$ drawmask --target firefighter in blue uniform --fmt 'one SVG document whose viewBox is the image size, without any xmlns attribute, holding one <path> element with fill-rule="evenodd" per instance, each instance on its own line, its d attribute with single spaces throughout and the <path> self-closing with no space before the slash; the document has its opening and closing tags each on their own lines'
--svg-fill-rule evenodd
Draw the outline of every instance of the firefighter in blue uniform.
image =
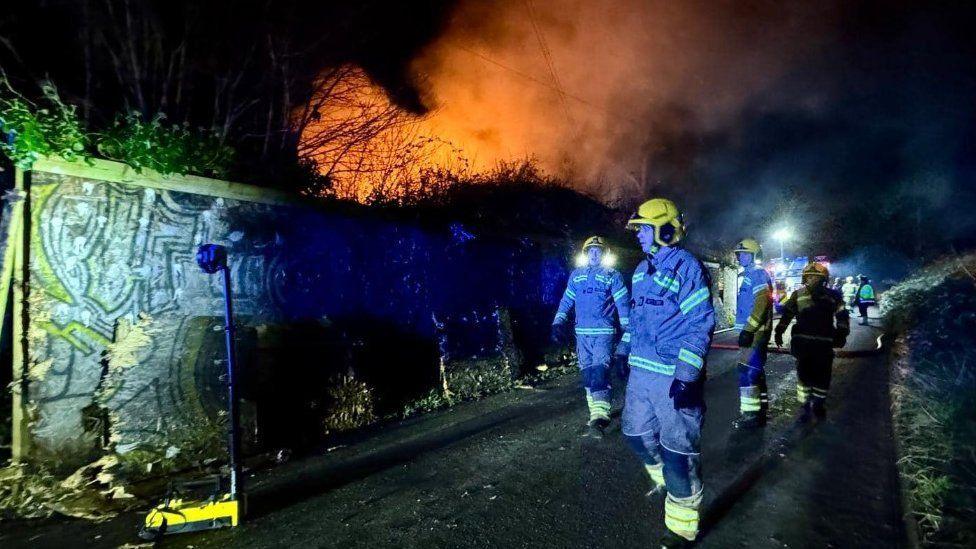
<svg viewBox="0 0 976 549">
<path fill-rule="evenodd" d="M 686 233 L 682 215 L 671 200 L 656 198 L 643 203 L 628 223 L 628 227 L 637 231 L 637 237 L 647 258 L 639 264 L 633 276 L 630 328 L 625 335 L 631 346 L 628 361 L 630 368 L 621 430 L 643 463 L 654 485 L 653 491 L 666 490 L 664 521 L 667 529 L 661 543 L 665 548 L 689 545 L 697 537 L 703 490 L 699 459 L 701 430 L 704 412 L 705 356 L 711 341 L 715 320 L 707 272 L 696 257 L 678 245 Z"/>
<path fill-rule="evenodd" d="M 760 427 L 765 424 L 768 403 L 765 373 L 769 342 L 772 334 L 772 282 L 767 272 L 756 265 L 756 260 L 761 258 L 762 248 L 755 239 L 747 238 L 739 242 L 734 251 L 736 259 L 742 268 L 738 278 L 739 287 L 736 302 L 735 329 L 739 331 L 738 342 L 740 349 L 738 361 L 740 416 L 733 421 L 733 428 L 744 429 Z"/>
<path fill-rule="evenodd" d="M 586 240 L 583 246 L 582 265 L 572 272 L 552 325 L 552 337 L 557 343 L 566 344 L 570 339 L 569 312 L 575 308 L 575 330 L 578 360 L 589 411 L 589 421 L 584 435 L 602 439 L 604 429 L 610 424 L 610 367 L 619 326 L 626 333 L 629 321 L 630 299 L 629 292 L 620 273 L 610 267 L 608 246 L 600 236 L 593 236 Z"/>
</svg>

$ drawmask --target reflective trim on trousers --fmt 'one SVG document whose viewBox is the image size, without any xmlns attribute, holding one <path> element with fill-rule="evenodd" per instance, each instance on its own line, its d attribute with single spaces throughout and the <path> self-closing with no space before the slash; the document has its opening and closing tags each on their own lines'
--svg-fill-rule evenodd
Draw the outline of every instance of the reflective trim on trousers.
<svg viewBox="0 0 976 549">
<path fill-rule="evenodd" d="M 589 390 L 587 390 L 586 399 L 591 420 L 596 419 L 610 419 L 611 404 L 607 401 L 603 395 L 595 394 L 591 394 Z"/>
<path fill-rule="evenodd" d="M 805 403 L 808 398 L 826 399 L 828 394 L 826 389 L 803 385 L 803 384 L 797 381 L 797 398 L 800 403 Z"/>
<path fill-rule="evenodd" d="M 672 532 L 692 542 L 697 537 L 699 529 L 700 509 L 703 497 L 703 489 L 696 494 L 685 498 L 678 498 L 669 493 L 666 497 L 664 511 L 666 527 Z"/>
<path fill-rule="evenodd" d="M 663 487 L 665 484 L 663 473 L 663 463 L 658 463 L 656 464 L 645 464 L 645 469 L 647 472 L 655 487 Z"/>
<path fill-rule="evenodd" d="M 749 386 L 747 387 L 740 387 L 740 412 L 744 413 L 749 412 L 760 412 L 765 404 L 767 404 L 767 395 L 762 391 L 760 386 Z"/>
</svg>

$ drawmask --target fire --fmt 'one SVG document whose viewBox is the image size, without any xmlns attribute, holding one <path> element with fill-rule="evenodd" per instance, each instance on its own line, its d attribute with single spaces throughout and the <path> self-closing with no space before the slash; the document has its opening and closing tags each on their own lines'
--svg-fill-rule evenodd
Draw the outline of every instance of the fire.
<svg viewBox="0 0 976 549">
<path fill-rule="evenodd" d="M 446 29 L 410 66 L 430 112 L 421 118 L 401 111 L 360 71 L 349 68 L 324 76 L 331 99 L 317 98 L 320 117 L 303 130 L 302 151 L 341 187 L 338 194 L 360 199 L 414 192 L 404 183 L 435 167 L 458 167 L 478 173 L 504 162 L 532 159 L 545 171 L 610 202 L 639 193 L 662 179 L 676 184 L 692 177 L 703 136 L 733 133 L 740 114 L 783 75 L 800 56 L 815 53 L 815 46 L 796 46 L 797 25 L 802 22 L 811 33 L 830 18 L 819 12 L 804 15 L 803 8 L 771 5 L 759 22 L 738 12 L 737 3 L 706 4 L 621 0 L 614 3 L 546 0 L 500 0 L 496 2 L 461 2 Z M 797 98 L 764 96 L 765 107 Z M 801 98 L 802 109 L 816 104 L 816 98 Z"/>
<path fill-rule="evenodd" d="M 377 198 L 392 199 L 423 190 L 415 187 L 422 185 L 425 170 L 435 165 L 461 174 L 468 169 L 462 154 L 447 141 L 428 131 L 423 117 L 406 112 L 391 102 L 385 91 L 370 80 L 361 69 L 347 66 L 322 75 L 316 85 L 316 92 L 307 106 L 293 117 L 301 132 L 299 154 L 315 163 L 320 173 L 329 177 L 333 183 L 332 191 L 336 196 L 361 202 L 370 202 Z"/>
</svg>

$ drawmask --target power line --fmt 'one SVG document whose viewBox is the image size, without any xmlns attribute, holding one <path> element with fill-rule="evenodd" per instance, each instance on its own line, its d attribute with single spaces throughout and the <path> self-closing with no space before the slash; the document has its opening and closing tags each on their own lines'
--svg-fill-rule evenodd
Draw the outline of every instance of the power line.
<svg viewBox="0 0 976 549">
<path fill-rule="evenodd" d="M 548 46 L 543 33 L 536 20 L 533 6 L 531 0 L 524 0 L 529 20 L 532 26 L 549 73 L 559 97 L 560 102 L 566 116 L 574 132 L 578 134 L 576 131 L 576 126 L 566 101 L 566 93 L 561 83 L 555 68 L 551 51 Z"/>
<path fill-rule="evenodd" d="M 602 111 L 610 115 L 618 117 L 622 120 L 627 120 L 626 118 L 617 115 L 608 110 L 581 97 L 569 93 L 559 89 L 549 82 L 543 80 L 507 65 L 493 59 L 477 51 L 466 47 L 457 43 L 453 43 L 455 47 L 502 69 L 510 72 L 522 78 L 561 94 L 565 97 L 576 101 L 582 104 Z"/>
</svg>

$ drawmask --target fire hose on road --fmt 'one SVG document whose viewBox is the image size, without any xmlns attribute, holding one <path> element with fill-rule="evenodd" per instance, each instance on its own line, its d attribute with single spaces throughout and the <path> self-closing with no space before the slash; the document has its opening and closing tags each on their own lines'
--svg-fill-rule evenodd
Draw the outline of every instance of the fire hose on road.
<svg viewBox="0 0 976 549">
<path fill-rule="evenodd" d="M 839 358 L 853 358 L 878 355 L 882 351 L 884 334 L 876 337 L 876 345 L 874 349 L 854 350 L 844 350 L 842 349 L 835 351 L 835 356 Z M 740 347 L 735 344 L 714 343 L 710 345 L 710 349 L 727 350 L 739 351 Z M 784 354 L 791 354 L 788 347 L 771 346 L 767 348 L 769 352 Z"/>
</svg>

